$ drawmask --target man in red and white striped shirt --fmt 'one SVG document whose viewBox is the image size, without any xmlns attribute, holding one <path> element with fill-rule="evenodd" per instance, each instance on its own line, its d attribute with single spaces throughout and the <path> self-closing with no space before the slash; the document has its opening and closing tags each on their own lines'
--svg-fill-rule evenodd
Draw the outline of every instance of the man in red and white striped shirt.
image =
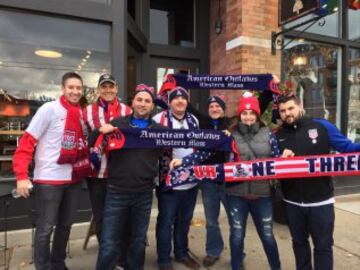
<svg viewBox="0 0 360 270">
<path fill-rule="evenodd" d="M 123 117 L 133 113 L 130 107 L 118 101 L 117 95 L 118 91 L 118 85 L 114 77 L 109 74 L 104 74 L 99 78 L 97 90 L 99 95 L 97 102 L 89 105 L 84 109 L 84 119 L 90 133 L 91 132 L 118 117 Z M 87 181 L 93 214 L 93 218 L 95 222 L 96 232 L 99 243 L 101 235 L 103 211 L 106 192 L 106 180 L 108 172 L 108 158 L 105 153 L 101 155 L 101 159 L 96 162 L 97 166 L 92 166 L 91 178 L 90 176 Z"/>
</svg>

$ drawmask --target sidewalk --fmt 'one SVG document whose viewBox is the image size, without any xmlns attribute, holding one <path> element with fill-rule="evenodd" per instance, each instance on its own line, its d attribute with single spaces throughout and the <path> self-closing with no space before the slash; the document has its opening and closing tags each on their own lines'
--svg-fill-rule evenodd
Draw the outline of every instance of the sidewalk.
<svg viewBox="0 0 360 270">
<path fill-rule="evenodd" d="M 334 252 L 335 264 L 334 269 L 339 269 L 354 270 L 359 269 L 360 261 L 360 195 L 355 195 L 340 197 L 336 197 L 336 216 Z M 94 236 L 90 241 L 87 250 L 82 249 L 84 238 L 88 225 L 88 223 L 74 225 L 72 232 L 70 244 L 70 258 L 66 261 L 70 270 L 76 270 L 94 269 L 97 255 L 97 243 Z M 31 239 L 31 230 L 12 233 L 9 237 L 9 245 L 12 249 L 10 251 L 12 255 L 10 262 L 10 269 L 33 270 L 34 266 L 28 263 L 31 261 L 31 246 L 28 239 Z M 249 218 L 246 238 L 245 242 L 246 254 L 245 265 L 247 270 L 265 270 L 269 269 L 265 255 L 251 218 Z M 204 256 L 205 230 L 205 222 L 201 202 L 197 204 L 189 236 L 191 252 L 200 264 Z M 274 232 L 278 243 L 283 270 L 295 269 L 291 240 L 287 227 L 274 223 Z M 157 269 L 156 258 L 155 225 L 157 212 L 156 207 L 153 210 L 148 235 L 150 245 L 147 249 L 145 270 L 153 270 Z M 225 214 L 222 214 L 220 221 L 225 241 L 225 249 L 219 262 L 212 268 L 217 270 L 230 269 L 230 256 L 228 240 L 228 226 Z M 174 263 L 175 270 L 184 270 L 186 268 L 179 264 Z"/>
</svg>

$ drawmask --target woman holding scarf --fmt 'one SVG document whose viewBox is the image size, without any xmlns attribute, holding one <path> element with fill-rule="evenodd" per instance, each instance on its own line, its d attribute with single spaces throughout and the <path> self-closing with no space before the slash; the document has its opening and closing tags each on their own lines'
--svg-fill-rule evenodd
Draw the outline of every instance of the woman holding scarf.
<svg viewBox="0 0 360 270">
<path fill-rule="evenodd" d="M 272 215 L 273 209 L 271 197 L 271 187 L 270 181 L 254 181 L 238 183 L 227 183 L 225 189 L 226 197 L 230 214 L 230 238 L 231 260 L 232 270 L 240 270 L 244 269 L 243 261 L 245 257 L 244 248 L 244 241 L 248 214 L 251 214 L 259 236 L 261 240 L 270 266 L 272 270 L 276 270 L 281 269 L 277 244 L 272 231 Z M 269 157 L 273 155 L 271 144 L 272 136 L 268 127 L 266 127 L 260 119 L 260 109 L 258 99 L 248 92 L 240 99 L 238 110 L 238 116 L 237 121 L 229 128 L 236 141 L 240 156 L 240 160 L 250 160 Z"/>
</svg>

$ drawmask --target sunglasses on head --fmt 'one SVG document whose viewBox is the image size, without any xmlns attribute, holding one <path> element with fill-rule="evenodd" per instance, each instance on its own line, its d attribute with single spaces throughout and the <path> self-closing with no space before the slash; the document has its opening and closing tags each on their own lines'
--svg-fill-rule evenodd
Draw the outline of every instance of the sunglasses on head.
<svg viewBox="0 0 360 270">
<path fill-rule="evenodd" d="M 277 99 L 278 103 L 284 103 L 290 100 L 297 100 L 299 99 L 295 92 L 291 91 L 284 93 L 280 95 L 279 95 Z"/>
<path fill-rule="evenodd" d="M 137 85 L 137 86 L 135 90 L 136 92 L 143 91 L 148 91 L 153 94 L 155 93 L 155 91 L 154 87 L 151 87 L 144 84 L 141 84 Z"/>
</svg>

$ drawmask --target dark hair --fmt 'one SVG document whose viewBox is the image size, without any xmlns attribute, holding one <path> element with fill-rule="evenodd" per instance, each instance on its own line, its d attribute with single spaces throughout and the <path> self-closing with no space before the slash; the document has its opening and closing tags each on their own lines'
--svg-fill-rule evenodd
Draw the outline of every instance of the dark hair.
<svg viewBox="0 0 360 270">
<path fill-rule="evenodd" d="M 75 72 L 68 72 L 66 73 L 62 76 L 62 80 L 61 82 L 62 86 L 65 86 L 65 84 L 68 79 L 75 78 L 81 81 L 82 85 L 83 83 L 82 77 L 77 73 Z"/>
<path fill-rule="evenodd" d="M 277 100 L 277 102 L 278 104 L 283 103 L 285 103 L 292 100 L 297 104 L 300 104 L 301 102 L 299 97 L 293 92 L 288 92 L 290 93 L 285 93 L 280 95 Z"/>
</svg>

